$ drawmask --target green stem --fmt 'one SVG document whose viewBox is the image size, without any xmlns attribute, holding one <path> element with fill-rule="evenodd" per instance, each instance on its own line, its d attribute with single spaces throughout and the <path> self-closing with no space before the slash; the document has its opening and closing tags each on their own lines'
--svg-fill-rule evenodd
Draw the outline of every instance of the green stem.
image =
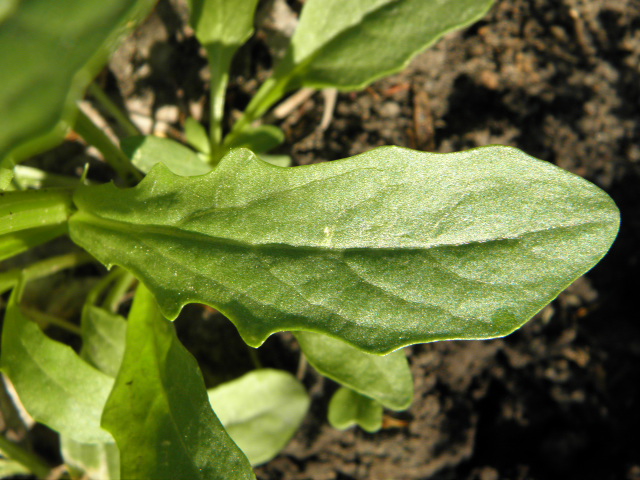
<svg viewBox="0 0 640 480">
<path fill-rule="evenodd" d="M 13 288 L 20 278 L 24 278 L 25 283 L 36 279 L 46 277 L 65 269 L 74 267 L 95 261 L 94 257 L 83 251 L 78 251 L 50 258 L 30 265 L 24 268 L 17 268 L 0 274 L 0 294 Z"/>
<path fill-rule="evenodd" d="M 114 168 L 127 184 L 132 185 L 136 184 L 143 176 L 132 164 L 128 158 L 111 140 L 102 129 L 95 125 L 91 119 L 79 108 L 76 120 L 75 131 L 89 143 L 95 147 L 103 154 L 105 161 Z"/>
<path fill-rule="evenodd" d="M 19 445 L 7 439 L 4 435 L 0 435 L 0 448 L 7 456 L 25 467 L 38 478 L 43 479 L 48 478 L 51 470 L 49 466 L 41 459 L 39 457 L 23 448 Z"/>
<path fill-rule="evenodd" d="M 109 271 L 108 274 L 101 278 L 98 282 L 90 291 L 87 296 L 86 303 L 93 305 L 97 304 L 100 297 L 110 284 L 118 280 L 122 276 L 126 274 L 126 270 L 120 267 L 116 266 Z"/>
<path fill-rule="evenodd" d="M 72 191 L 67 189 L 42 189 L 40 190 L 32 190 L 8 192 L 0 192 L 0 235 L 16 232 L 32 228 L 38 228 L 65 223 L 72 212 Z"/>
<path fill-rule="evenodd" d="M 76 335 L 81 336 L 82 334 L 81 328 L 77 325 L 66 320 L 46 313 L 33 308 L 22 305 L 19 307 L 26 315 L 40 325 L 41 328 L 44 329 L 51 325 L 56 326 Z"/>
<path fill-rule="evenodd" d="M 226 90 L 228 82 L 232 56 L 232 52 L 228 52 L 225 48 L 218 45 L 211 45 L 206 47 L 211 75 L 210 98 L 210 136 L 212 148 L 212 158 L 215 158 L 222 144 L 222 127 L 224 116 L 224 110 Z"/>
<path fill-rule="evenodd" d="M 113 313 L 116 313 L 121 302 L 122 302 L 122 298 L 136 279 L 134 275 L 122 268 L 123 273 L 116 278 L 112 287 L 103 302 L 103 307 Z"/>
<path fill-rule="evenodd" d="M 235 138 L 255 121 L 260 118 L 292 88 L 289 87 L 290 77 L 276 77 L 274 76 L 265 81 L 251 101 L 242 116 L 233 126 L 232 131 L 224 138 L 224 145 L 228 145 L 232 143 Z"/>
<path fill-rule="evenodd" d="M 111 99 L 101 87 L 94 82 L 89 86 L 88 91 L 100 104 L 117 122 L 129 136 L 135 136 L 142 135 L 142 133 L 138 128 L 120 108 Z"/>
</svg>

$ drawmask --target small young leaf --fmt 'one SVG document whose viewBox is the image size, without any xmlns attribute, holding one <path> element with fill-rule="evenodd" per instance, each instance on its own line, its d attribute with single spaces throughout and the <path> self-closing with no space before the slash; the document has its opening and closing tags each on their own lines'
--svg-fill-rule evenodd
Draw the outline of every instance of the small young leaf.
<svg viewBox="0 0 640 480">
<path fill-rule="evenodd" d="M 358 425 L 366 431 L 372 433 L 378 431 L 382 425 L 382 419 L 383 409 L 381 404 L 375 400 L 360 394 L 348 388 L 341 387 L 334 394 L 329 404 L 328 419 L 331 425 L 335 428 L 342 430 Z"/>
<path fill-rule="evenodd" d="M 121 478 L 126 479 L 255 479 L 248 461 L 229 437 L 212 410 L 207 395 L 202 376 L 196 361 L 178 340 L 173 325 L 162 317 L 153 298 L 144 285 L 140 284 L 129 317 L 124 358 L 112 392 L 105 407 L 102 424 L 114 437 L 121 453 Z"/>
<path fill-rule="evenodd" d="M 283 143 L 285 139 L 285 134 L 281 129 L 273 125 L 262 125 L 260 126 L 246 129 L 234 138 L 229 146 L 231 148 L 247 148 L 258 154 L 267 152 Z"/>
<path fill-rule="evenodd" d="M 279 167 L 291 167 L 293 164 L 292 158 L 288 155 L 274 155 L 262 154 L 258 157 L 266 162 Z"/>
<path fill-rule="evenodd" d="M 120 471 L 119 452 L 115 443 L 99 444 L 85 444 L 76 442 L 69 438 L 63 436 L 61 439 L 61 453 L 66 464 L 71 474 L 72 478 L 86 480 L 120 480 Z"/>
<path fill-rule="evenodd" d="M 20 158 L 34 154 L 62 138 L 76 110 L 76 101 L 82 97 L 84 89 L 100 70 L 118 39 L 150 11 L 156 2 L 152 0 L 66 0 L 58 3 L 46 0 L 20 1 L 15 8 L 5 11 L 0 23 L 0 64 L 2 68 L 2 81 L 0 85 L 0 111 L 12 113 L 0 116 L 0 159 L 9 158 L 6 154 L 20 145 Z"/>
<path fill-rule="evenodd" d="M 202 125 L 190 116 L 185 123 L 185 136 L 188 143 L 202 153 L 209 154 L 211 150 L 209 138 L 205 129 Z"/>
<path fill-rule="evenodd" d="M 223 46 L 238 48 L 250 37 L 253 31 L 254 14 L 258 0 L 235 0 L 231 3 L 227 0 L 188 0 L 191 8 L 190 23 L 195 31 L 198 41 L 206 47 L 213 44 L 219 44 Z"/>
<path fill-rule="evenodd" d="M 141 136 L 129 137 L 121 141 L 121 147 L 135 166 L 143 172 L 147 174 L 156 163 L 162 163 L 170 169 L 174 174 L 185 176 L 200 175 L 208 172 L 212 169 L 207 163 L 203 162 L 195 152 L 187 147 L 173 140 L 150 135 L 151 136 Z"/>
<path fill-rule="evenodd" d="M 233 381 L 225 383 L 208 391 L 209 399 L 214 410 L 230 436 L 247 457 L 252 465 L 262 464 L 274 458 L 286 445 L 299 427 L 309 407 L 309 398 L 304 388 L 297 379 L 285 371 L 270 369 L 260 369 L 252 371 Z"/>
<path fill-rule="evenodd" d="M 302 350 L 310 364 L 321 374 L 353 390 L 376 400 L 384 406 L 394 410 L 404 410 L 410 405 L 413 397 L 413 379 L 405 353 L 401 350 L 382 356 L 367 353 L 336 339 L 313 332 L 294 332 Z"/>
<path fill-rule="evenodd" d="M 125 318 L 93 305 L 85 305 L 83 310 L 81 326 L 83 343 L 81 353 L 81 357 L 107 375 L 115 377 L 118 371 L 123 357 L 127 324 Z"/>
<path fill-rule="evenodd" d="M 278 168 L 260 160 L 246 150 L 231 151 L 211 174 L 180 178 L 158 164 L 135 189 L 118 190 L 113 184 L 79 188 L 73 198 L 79 210 L 70 220 L 71 238 L 106 265 L 118 264 L 135 273 L 153 291 L 165 315 L 175 319 L 182 306 L 193 301 L 211 305 L 232 320 L 247 343 L 258 347 L 271 333 L 283 330 L 307 330 L 338 337 L 370 353 L 387 353 L 409 344 L 447 339 L 473 339 L 503 336 L 517 329 L 582 274 L 589 270 L 608 250 L 618 231 L 619 213 L 613 201 L 600 189 L 579 177 L 509 147 L 494 146 L 450 154 L 434 154 L 387 146 L 349 159 L 294 168 Z"/>
<path fill-rule="evenodd" d="M 90 366 L 69 347 L 47 337 L 35 323 L 26 318 L 20 309 L 18 302 L 22 286 L 20 283 L 13 291 L 7 307 L 2 335 L 2 349 L 0 361 L 3 370 L 12 381 L 24 406 L 34 419 L 79 442 L 88 443 L 114 442 L 108 432 L 100 428 L 100 420 L 105 402 L 113 384 L 113 379 Z"/>
<path fill-rule="evenodd" d="M 491 6 L 494 0 L 363 0 L 346 2 L 342 0 L 307 0 L 304 5 L 298 26 L 283 60 L 278 64 L 272 77 L 265 82 L 247 108 L 247 113 L 254 118 L 259 117 L 288 91 L 303 87 L 324 88 L 329 87 L 344 90 L 359 90 L 378 79 L 404 69 L 412 58 L 448 32 L 469 25 L 483 16 Z"/>
</svg>

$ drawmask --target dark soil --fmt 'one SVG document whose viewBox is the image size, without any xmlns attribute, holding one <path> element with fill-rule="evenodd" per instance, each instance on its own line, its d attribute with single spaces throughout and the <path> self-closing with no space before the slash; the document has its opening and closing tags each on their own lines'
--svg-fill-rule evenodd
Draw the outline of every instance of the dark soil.
<svg viewBox="0 0 640 480">
<path fill-rule="evenodd" d="M 336 386 L 307 369 L 304 379 L 312 396 L 312 410 L 298 434 L 277 459 L 257 469 L 259 480 L 358 480 L 640 479 L 640 325 L 638 312 L 640 232 L 640 0 L 497 0 L 489 15 L 467 30 L 451 34 L 414 60 L 406 71 L 375 83 L 362 92 L 340 93 L 332 120 L 325 130 L 319 128 L 324 109 L 323 95 L 315 94 L 278 122 L 287 134 L 287 143 L 279 151 L 290 153 L 297 164 L 344 158 L 387 143 L 443 153 L 490 144 L 512 145 L 573 172 L 597 184 L 612 196 L 622 212 L 622 230 L 611 251 L 599 265 L 573 285 L 518 332 L 506 338 L 488 341 L 440 342 L 407 348 L 415 379 L 415 400 L 408 412 L 385 414 L 385 428 L 374 436 L 355 428 L 342 433 L 327 425 L 327 402 Z M 185 9 L 179 1 L 162 1 L 151 19 L 120 50 L 102 77 L 106 89 L 137 115 L 146 128 L 177 137 L 187 114 L 206 120 L 206 64 L 192 34 L 184 27 Z M 242 108 L 270 68 L 266 30 L 262 30 L 243 50 L 230 86 L 229 115 Z M 221 360 L 209 322 L 178 322 L 180 336 L 202 363 L 208 383 L 224 380 L 214 368 Z M 271 338 L 259 353 L 263 364 L 296 371 L 299 356 L 291 338 L 285 334 Z M 251 367 L 246 357 L 235 362 L 240 370 Z"/>
</svg>

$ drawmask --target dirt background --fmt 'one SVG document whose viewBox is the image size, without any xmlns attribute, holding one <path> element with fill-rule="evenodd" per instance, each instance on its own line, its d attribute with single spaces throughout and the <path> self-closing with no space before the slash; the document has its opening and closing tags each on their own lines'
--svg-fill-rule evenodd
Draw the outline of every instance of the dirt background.
<svg viewBox="0 0 640 480">
<path fill-rule="evenodd" d="M 578 174 L 600 186 L 614 198 L 622 213 L 622 229 L 613 249 L 598 266 L 578 281 L 516 334 L 499 340 L 435 343 L 407 348 L 415 379 L 415 400 L 407 412 L 385 414 L 385 428 L 374 436 L 355 428 L 341 433 L 326 424 L 327 403 L 336 386 L 307 368 L 303 377 L 312 397 L 311 415 L 279 457 L 256 470 L 259 480 L 369 480 L 640 479 L 640 324 L 638 320 L 640 213 L 640 0 L 497 0 L 490 13 L 473 27 L 449 35 L 417 57 L 403 73 L 378 81 L 362 92 L 340 93 L 330 122 L 321 128 L 327 100 L 318 92 L 273 121 L 285 130 L 288 140 L 277 152 L 291 154 L 297 164 L 344 158 L 386 143 L 442 153 L 490 144 L 509 144 Z M 186 10 L 183 1 L 163 0 L 143 27 L 122 46 L 100 79 L 108 93 L 125 106 L 142 129 L 178 138 L 188 114 L 207 122 L 207 68 L 194 36 L 185 24 Z M 284 8 L 242 50 L 234 66 L 227 108 L 230 119 L 244 107 L 271 66 L 270 56 L 293 23 Z M 209 384 L 224 380 L 218 367 L 227 357 L 222 347 L 236 342 L 234 329 L 210 312 L 193 307 L 177 322 L 180 337 L 201 362 Z M 294 341 L 285 334 L 272 338 L 258 353 L 263 365 L 298 371 L 298 354 Z M 76 141 L 58 148 L 69 160 L 64 168 L 72 172 L 86 161 L 86 153 Z M 241 347 L 228 377 L 252 366 L 249 358 Z M 295 13 L 302 5 L 291 0 L 288 7 Z"/>
</svg>

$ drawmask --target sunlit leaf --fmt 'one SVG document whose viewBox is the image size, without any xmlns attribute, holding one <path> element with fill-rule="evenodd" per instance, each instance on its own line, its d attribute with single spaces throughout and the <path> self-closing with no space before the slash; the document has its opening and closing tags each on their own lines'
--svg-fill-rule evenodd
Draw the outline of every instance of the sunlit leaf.
<svg viewBox="0 0 640 480">
<path fill-rule="evenodd" d="M 310 364 L 323 375 L 353 390 L 376 400 L 386 407 L 395 410 L 405 410 L 410 404 L 413 397 L 413 379 L 405 353 L 401 350 L 382 356 L 366 353 L 339 340 L 313 332 L 295 332 L 297 338 L 301 348 Z"/>
<path fill-rule="evenodd" d="M 378 431 L 382 425 L 382 419 L 383 409 L 381 404 L 375 400 L 360 394 L 348 388 L 342 387 L 333 395 L 329 405 L 328 419 L 333 427 L 342 430 L 349 428 L 356 425 L 371 433 Z"/>
<path fill-rule="evenodd" d="M 126 479 L 248 479 L 255 478 L 247 460 L 227 434 L 211 408 L 200 370 L 195 360 L 178 340 L 172 323 L 162 317 L 153 298 L 144 286 L 140 284 L 129 316 L 125 355 L 112 392 L 106 404 L 102 425 L 113 434 L 121 454 L 121 478 Z"/>
<path fill-rule="evenodd" d="M 143 172 L 147 173 L 158 163 L 162 163 L 170 169 L 173 173 L 184 176 L 199 175 L 209 172 L 211 168 L 207 163 L 203 162 L 195 152 L 187 147 L 173 140 L 150 135 L 151 136 L 144 136 L 128 137 L 121 142 L 121 147 L 126 154 L 131 159 L 133 164 Z"/>
<path fill-rule="evenodd" d="M 290 374 L 281 370 L 267 369 L 258 369 L 250 372 L 238 379 L 228 382 L 208 391 L 209 398 L 216 414 L 233 440 L 245 454 L 253 466 L 267 462 L 277 455 L 286 445 L 299 427 L 308 409 L 309 399 L 304 388 L 297 379 Z"/>
<path fill-rule="evenodd" d="M 246 109 L 252 117 L 259 117 L 286 92 L 296 88 L 307 87 L 319 88 L 334 87 L 343 90 L 361 89 L 375 80 L 404 69 L 412 58 L 448 32 L 469 25 L 483 16 L 491 6 L 493 0 L 366 0 L 353 1 L 334 0 L 307 0 L 304 5 L 298 26 L 283 60 L 278 64 L 272 77 L 264 84 Z"/>
<path fill-rule="evenodd" d="M 106 265 L 118 264 L 134 272 L 154 293 L 165 315 L 174 319 L 183 305 L 194 301 L 211 305 L 232 320 L 247 343 L 258 347 L 271 333 L 283 330 L 307 330 L 338 337 L 369 352 L 386 353 L 409 344 L 447 339 L 471 339 L 503 336 L 517 329 L 606 253 L 618 232 L 619 214 L 614 202 L 601 190 L 581 178 L 508 147 L 494 146 L 457 153 L 434 154 L 387 146 L 345 160 L 292 168 L 279 168 L 262 161 L 246 150 L 232 151 L 211 174 L 180 178 L 158 164 L 136 188 L 121 190 L 112 185 L 79 188 L 73 198 L 79 210 L 70 220 L 71 238 Z"/>
<path fill-rule="evenodd" d="M 84 444 L 76 442 L 69 438 L 61 437 L 61 453 L 67 466 L 73 478 L 85 480 L 120 480 L 120 475 L 119 452 L 115 443 L 99 444 Z"/>
<path fill-rule="evenodd" d="M 76 110 L 75 102 L 83 95 L 85 88 L 103 66 L 118 40 L 123 35 L 151 10 L 156 0 L 67 0 L 63 1 L 32 0 L 15 2 L 15 7 L 0 13 L 0 65 L 2 65 L 0 87 L 0 111 L 5 112 L 0 118 L 0 160 L 11 151 L 13 157 L 23 158 L 47 148 L 61 139 Z M 10 164 L 7 157 L 5 165 Z M 14 151 L 19 146 L 20 152 Z"/>
<path fill-rule="evenodd" d="M 6 312 L 2 336 L 2 350 L 1 361 L 2 369 L 12 381 L 24 406 L 34 419 L 79 442 L 86 443 L 113 442 L 111 435 L 100 427 L 100 420 L 105 402 L 113 384 L 113 379 L 90 366 L 69 347 L 47 337 L 35 323 L 31 321 L 21 312 L 18 302 L 21 286 L 19 285 L 12 293 Z"/>
<path fill-rule="evenodd" d="M 256 153 L 260 153 L 267 152 L 283 143 L 285 139 L 285 134 L 281 129 L 273 125 L 263 125 L 246 129 L 234 138 L 229 147 L 234 148 L 247 148 Z"/>
</svg>

